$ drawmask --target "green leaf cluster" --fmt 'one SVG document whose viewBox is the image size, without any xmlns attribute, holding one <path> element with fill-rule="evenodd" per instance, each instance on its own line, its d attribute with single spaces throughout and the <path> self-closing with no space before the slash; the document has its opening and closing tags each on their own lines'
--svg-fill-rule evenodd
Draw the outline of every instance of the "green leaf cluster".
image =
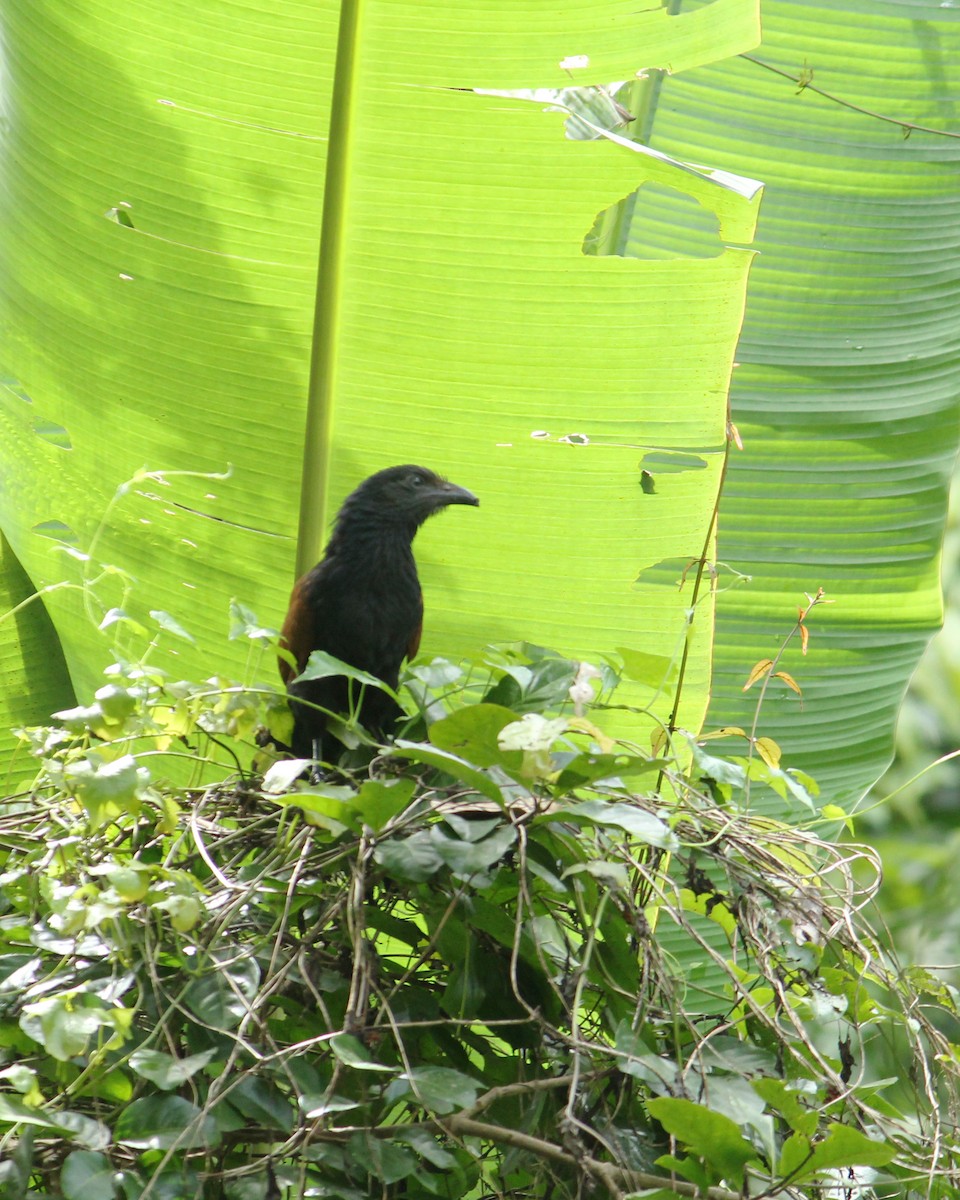
<svg viewBox="0 0 960 1200">
<path fill-rule="evenodd" d="M 910 1101 L 870 1074 L 871 1045 L 899 1027 L 945 1103 L 957 1098 L 957 1054 L 938 1028 L 953 1000 L 887 968 L 859 913 L 863 901 L 843 853 L 817 835 L 818 811 L 800 828 L 753 815 L 746 792 L 753 770 L 667 738 L 656 752 L 604 734 L 614 665 L 604 667 L 592 706 L 583 703 L 578 664 L 530 645 L 490 652 L 484 664 L 414 663 L 401 692 L 412 711 L 405 738 L 346 756 L 335 778 L 257 750 L 248 729 L 278 698 L 250 687 L 173 684 L 143 667 L 112 668 L 109 693 L 29 738 L 40 771 L 29 801 L 10 801 L 0 821 L 0 1132 L 4 1194 L 96 1198 L 309 1195 L 576 1197 L 586 1185 L 612 1197 L 638 1188 L 666 1197 L 790 1189 L 803 1197 L 851 1179 L 911 1195 L 909 1180 L 937 1156 L 937 1181 L 924 1195 L 950 1196 L 960 1148 L 937 1121 L 928 1093 Z M 208 781 L 193 785 L 162 778 L 164 739 Z M 269 643 L 270 636 L 249 613 L 236 633 Z"/>
</svg>

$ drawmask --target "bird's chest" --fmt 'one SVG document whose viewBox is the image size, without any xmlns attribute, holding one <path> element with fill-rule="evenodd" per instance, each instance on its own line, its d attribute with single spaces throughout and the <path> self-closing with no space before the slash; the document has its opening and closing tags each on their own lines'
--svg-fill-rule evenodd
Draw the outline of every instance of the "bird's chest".
<svg viewBox="0 0 960 1200">
<path fill-rule="evenodd" d="M 361 561 L 338 564 L 318 591 L 315 604 L 317 644 L 335 656 L 388 680 L 394 679 L 403 659 L 418 636 L 423 614 L 422 594 L 412 554 L 406 555 L 371 548 Z"/>
</svg>

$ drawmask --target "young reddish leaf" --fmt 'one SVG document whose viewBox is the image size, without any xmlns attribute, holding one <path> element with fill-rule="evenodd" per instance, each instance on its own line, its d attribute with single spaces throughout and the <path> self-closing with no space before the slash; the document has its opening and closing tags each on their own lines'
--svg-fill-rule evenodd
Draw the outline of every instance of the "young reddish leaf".
<svg viewBox="0 0 960 1200">
<path fill-rule="evenodd" d="M 698 737 L 698 741 L 703 742 L 733 736 L 740 737 L 746 739 L 748 735 L 742 727 L 730 726 L 724 726 L 708 733 L 701 733 Z"/>
<path fill-rule="evenodd" d="M 568 730 L 572 732 L 580 732 L 592 737 L 599 747 L 602 753 L 607 754 L 612 753 L 616 744 L 614 740 L 608 736 L 597 726 L 586 718 L 576 716 L 568 720 Z"/>
<path fill-rule="evenodd" d="M 809 631 L 805 624 L 800 621 L 799 628 L 801 640 L 801 650 L 804 655 L 807 653 L 809 638 Z"/>
<path fill-rule="evenodd" d="M 765 659 L 757 662 L 751 671 L 747 681 L 742 688 L 743 692 L 747 690 L 755 683 L 770 671 L 774 664 L 772 660 Z"/>
<path fill-rule="evenodd" d="M 778 744 L 772 739 L 768 737 L 760 737 L 755 741 L 756 750 L 764 762 L 771 768 L 778 768 L 780 761 L 782 752 Z"/>
<path fill-rule="evenodd" d="M 779 671 L 775 673 L 775 677 L 779 678 L 785 682 L 797 695 L 802 695 L 801 689 L 791 675 L 784 671 Z"/>
</svg>

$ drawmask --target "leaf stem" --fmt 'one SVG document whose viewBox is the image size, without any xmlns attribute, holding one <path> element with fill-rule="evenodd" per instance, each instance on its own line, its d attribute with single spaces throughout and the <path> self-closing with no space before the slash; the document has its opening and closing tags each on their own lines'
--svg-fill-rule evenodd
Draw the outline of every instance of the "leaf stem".
<svg viewBox="0 0 960 1200">
<path fill-rule="evenodd" d="M 302 472 L 296 574 L 300 576 L 318 559 L 325 532 L 334 398 L 337 383 L 344 248 L 346 236 L 349 178 L 356 102 L 357 54 L 361 8 L 359 0 L 344 0 L 340 5 L 340 18 L 336 56 L 319 241 L 319 257 Z"/>
</svg>

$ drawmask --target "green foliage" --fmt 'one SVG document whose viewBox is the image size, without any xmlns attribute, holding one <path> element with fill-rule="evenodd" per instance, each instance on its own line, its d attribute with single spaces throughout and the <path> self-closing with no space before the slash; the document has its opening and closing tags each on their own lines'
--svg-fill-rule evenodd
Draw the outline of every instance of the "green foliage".
<svg viewBox="0 0 960 1200">
<path fill-rule="evenodd" d="M 10 0 L 0 12 L 5 61 L 0 238 L 0 477 L 0 603 L 6 609 L 59 573 L 50 563 L 53 540 L 87 545 L 115 483 L 148 461 L 226 478 L 180 477 L 175 495 L 167 471 L 137 481 L 102 531 L 102 554 L 140 581 L 147 602 L 129 614 L 146 626 L 150 609 L 177 615 L 189 599 L 191 636 L 178 647 L 182 673 L 196 680 L 212 660 L 235 676 L 243 665 L 223 643 L 223 613 L 230 595 L 254 595 L 261 615 L 277 620 L 296 570 L 315 562 L 339 502 L 366 475 L 391 463 L 423 461 L 483 494 L 470 522 L 435 522 L 417 536 L 430 652 L 476 651 L 488 641 L 533 636 L 585 656 L 631 638 L 669 659 L 686 635 L 687 597 L 637 578 L 643 567 L 700 553 L 711 525 L 724 446 L 727 386 L 743 310 L 759 196 L 727 151 L 712 165 L 693 148 L 677 162 L 624 138 L 625 127 L 574 141 L 558 108 L 472 89 L 601 87 L 652 67 L 687 71 L 758 45 L 760 0 L 715 0 L 683 15 L 618 0 L 556 0 L 540 15 L 523 5 L 457 0 L 438 22 L 423 0 L 398 0 L 370 10 L 352 0 L 279 0 L 241 5 L 164 0 L 131 8 L 120 0 L 85 0 L 79 5 Z M 76 591 L 64 589 L 46 597 L 55 632 L 38 622 L 0 624 L 0 726 L 40 721 L 69 701 L 59 688 L 64 665 L 46 649 L 58 637 L 77 688 L 89 694 L 102 658 Z M 686 252 L 686 232 L 662 262 L 583 252 L 585 235 L 612 203 L 652 186 L 679 198 L 721 230 L 707 259 Z M 690 725 L 705 708 L 710 642 L 705 632 L 689 650 L 699 685 L 687 691 Z M 639 462 L 651 452 L 650 471 L 685 464 L 644 495 Z"/>
<path fill-rule="evenodd" d="M 931 643 L 912 680 L 899 715 L 894 764 L 866 798 L 857 819 L 858 829 L 870 839 L 884 863 L 884 883 L 877 896 L 879 918 L 888 936 L 888 953 L 898 959 L 918 990 L 939 994 L 955 990 L 958 975 L 952 966 L 931 972 L 916 964 L 955 964 L 960 956 L 960 911 L 956 903 L 956 863 L 960 841 L 957 824 L 960 777 L 960 720 L 956 703 L 960 646 L 960 480 L 955 475 L 943 556 L 946 611 L 944 627 Z M 909 1048 L 895 1037 L 884 1056 L 877 1055 L 877 1067 L 885 1074 L 908 1077 L 912 1066 Z M 939 1017 L 939 1025 L 951 1042 L 960 1042 L 960 1019 Z"/>
<path fill-rule="evenodd" d="M 960 785 L 960 758 L 955 754 L 960 744 L 960 715 L 956 702 L 960 681 L 960 475 L 955 474 L 951 495 L 951 506 L 943 545 L 943 584 L 946 613 L 942 630 L 934 637 L 913 678 L 899 714 L 896 743 L 896 758 L 889 772 L 876 784 L 874 797 L 884 797 L 885 804 L 866 813 L 870 828 L 880 837 L 889 832 L 936 830 L 936 838 L 956 827 L 958 789 Z"/>
<path fill-rule="evenodd" d="M 92 702 L 62 714 L 58 725 L 24 732 L 40 772 L 29 796 L 9 799 L 0 818 L 0 1186 L 5 1196 L 116 1197 L 427 1196 L 575 1196 L 588 1184 L 600 1194 L 725 1197 L 787 1186 L 794 1197 L 872 1182 L 879 1195 L 951 1195 L 960 1151 L 946 1123 L 956 1104 L 956 1055 L 935 1024 L 953 996 L 890 970 L 857 913 L 864 899 L 850 865 L 873 866 L 867 851 L 837 850 L 816 834 L 826 817 L 807 786 L 803 829 L 756 815 L 750 796 L 783 786 L 774 744 L 733 762 L 666 735 L 654 751 L 603 733 L 617 664 L 592 671 L 535 646 L 514 646 L 469 664 L 414 662 L 400 691 L 411 718 L 397 744 L 353 753 L 336 778 L 319 778 L 256 747 L 255 731 L 284 704 L 270 688 L 220 681 L 170 682 L 144 658 L 113 663 Z M 901 1025 L 925 1085 L 904 1105 L 871 1070 L 873 1047 Z M 233 632 L 252 646 L 251 678 L 275 636 L 237 604 Z"/>
</svg>

